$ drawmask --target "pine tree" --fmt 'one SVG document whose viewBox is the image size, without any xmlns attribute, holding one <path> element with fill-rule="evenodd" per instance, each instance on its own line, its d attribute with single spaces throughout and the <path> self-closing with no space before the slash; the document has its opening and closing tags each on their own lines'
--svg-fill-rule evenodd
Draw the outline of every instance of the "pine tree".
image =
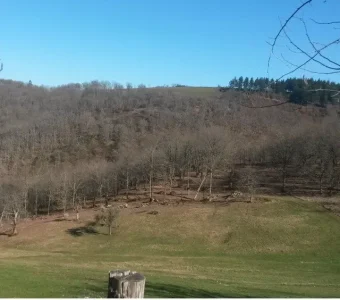
<svg viewBox="0 0 340 300">
<path fill-rule="evenodd" d="M 234 77 L 231 81 L 230 79 L 229 86 L 231 88 L 237 88 L 238 84 L 236 77 Z"/>
<path fill-rule="evenodd" d="M 238 80 L 238 89 L 243 89 L 243 76 L 240 76 Z"/>
<path fill-rule="evenodd" d="M 247 90 L 249 89 L 249 78 L 247 77 L 246 76 L 244 80 L 243 87 L 246 91 Z"/>
<path fill-rule="evenodd" d="M 251 90 L 255 89 L 254 88 L 254 80 L 252 76 L 251 79 L 250 79 L 248 88 Z"/>
</svg>

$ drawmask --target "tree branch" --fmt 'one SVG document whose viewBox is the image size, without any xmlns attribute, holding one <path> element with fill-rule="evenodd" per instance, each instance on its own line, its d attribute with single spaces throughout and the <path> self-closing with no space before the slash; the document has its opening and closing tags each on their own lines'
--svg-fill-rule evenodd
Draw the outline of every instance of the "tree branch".
<svg viewBox="0 0 340 300">
<path fill-rule="evenodd" d="M 288 72 L 284 74 L 276 80 L 279 80 L 288 75 L 293 73 L 299 69 L 304 66 L 311 61 L 322 51 L 334 44 L 336 44 L 340 42 L 340 38 L 337 39 L 329 43 L 320 49 L 310 58 L 303 63 L 298 66 L 294 69 L 289 72 Z"/>
<path fill-rule="evenodd" d="M 312 70 L 301 67 L 300 69 L 313 74 L 320 74 L 325 75 L 336 74 L 340 72 L 338 71 L 324 72 L 316 71 L 312 71 Z M 281 52 L 281 57 L 283 61 L 284 62 L 291 65 L 291 66 L 295 67 L 299 66 L 289 61 L 284 57 L 282 53 Z M 279 59 L 278 57 L 277 59 Z"/>
<path fill-rule="evenodd" d="M 314 58 L 317 56 L 312 56 L 308 53 L 305 51 L 295 43 L 294 43 L 285 30 L 283 30 L 284 33 L 286 37 L 290 43 L 291 44 L 303 54 L 305 55 L 311 60 L 317 63 L 326 68 L 334 70 L 338 70 L 339 73 L 340 69 L 338 66 L 337 68 L 329 66 L 320 61 Z M 316 52 L 316 55 L 319 55 L 321 50 L 320 51 L 315 48 Z"/>
<path fill-rule="evenodd" d="M 327 25 L 336 24 L 340 24 L 340 21 L 325 22 L 319 22 L 311 18 L 312 21 L 317 24 L 322 25 Z"/>
<path fill-rule="evenodd" d="M 305 30 L 306 35 L 309 42 L 315 51 L 319 51 L 318 50 L 315 46 L 313 42 L 312 42 L 309 34 L 308 31 L 305 21 L 301 18 L 299 18 L 302 23 L 303 23 Z M 332 60 L 325 56 L 321 53 L 319 53 L 320 56 L 331 63 L 333 63 L 333 64 L 338 66 L 339 68 L 340 66 L 340 64 Z"/>
<path fill-rule="evenodd" d="M 276 36 L 275 35 L 274 41 L 271 48 L 271 53 L 268 60 L 267 70 L 267 74 L 269 69 L 271 59 L 271 55 L 274 51 L 274 48 L 276 44 L 277 40 L 281 33 L 285 28 L 292 18 L 305 6 L 313 1 L 314 0 L 309 0 L 307 1 L 306 1 L 293 12 L 290 17 L 286 20 L 284 24 L 280 29 Z"/>
</svg>

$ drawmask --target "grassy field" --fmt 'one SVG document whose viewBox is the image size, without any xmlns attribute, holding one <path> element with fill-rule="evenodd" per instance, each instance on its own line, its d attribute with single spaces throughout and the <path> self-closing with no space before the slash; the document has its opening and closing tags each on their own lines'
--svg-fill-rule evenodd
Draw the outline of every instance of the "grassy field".
<svg viewBox="0 0 340 300">
<path fill-rule="evenodd" d="M 105 228 L 99 228 L 97 233 L 89 233 L 78 236 L 71 233 L 74 228 L 85 226 L 87 222 L 93 218 L 94 211 L 83 211 L 81 215 L 82 222 L 68 221 L 57 222 L 53 217 L 48 219 L 22 222 L 18 237 L 0 236 L 0 297 L 106 297 L 108 271 L 112 269 L 129 269 L 141 272 L 147 277 L 145 297 L 340 297 L 340 218 L 323 208 L 319 203 L 303 201 L 282 197 L 270 197 L 268 201 L 260 200 L 253 203 L 233 203 L 229 205 L 199 204 L 188 204 L 176 206 L 166 206 L 154 205 L 147 208 L 136 208 L 132 205 L 121 214 L 120 226 L 113 236 L 106 235 Z M 147 214 L 151 210 L 159 211 L 158 215 Z"/>
<path fill-rule="evenodd" d="M 156 88 L 151 88 L 154 90 L 160 91 L 164 91 L 164 90 L 179 94 L 183 96 L 200 97 L 207 97 L 219 95 L 219 89 L 216 87 L 193 87 L 187 86 L 189 87 L 178 87 Z"/>
</svg>

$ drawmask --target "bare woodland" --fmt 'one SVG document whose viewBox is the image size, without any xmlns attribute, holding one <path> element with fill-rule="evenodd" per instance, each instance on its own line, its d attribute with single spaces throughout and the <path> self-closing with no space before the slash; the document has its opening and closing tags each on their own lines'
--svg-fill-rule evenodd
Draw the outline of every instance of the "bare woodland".
<svg viewBox="0 0 340 300">
<path fill-rule="evenodd" d="M 294 183 L 320 194 L 335 193 L 339 192 L 340 176 L 340 132 L 338 108 L 332 105 L 327 108 L 301 107 L 293 104 L 261 110 L 249 109 L 239 104 L 249 100 L 242 92 L 230 91 L 221 94 L 217 89 L 204 97 L 186 94 L 179 88 L 124 88 L 120 85 L 96 82 L 84 85 L 75 84 L 53 88 L 45 88 L 19 82 L 2 80 L 0 88 L 0 136 L 0 170 L 1 174 L 0 197 L 0 223 L 5 217 L 12 221 L 14 235 L 18 219 L 49 214 L 55 211 L 75 211 L 78 219 L 81 207 L 104 205 L 119 195 L 128 200 L 130 192 L 137 189 L 143 190 L 151 202 L 154 197 L 154 185 L 162 185 L 165 193 L 171 193 L 174 186 L 187 190 L 186 196 L 193 199 L 204 189 L 206 196 L 211 197 L 216 193 L 223 191 L 241 190 L 252 195 L 259 188 L 266 186 L 276 192 L 287 192 L 287 182 L 291 181 L 288 191 L 294 191 Z M 274 185 L 266 181 L 270 176 L 262 176 L 261 170 L 270 170 Z M 262 101 L 255 94 L 253 101 Z"/>
</svg>

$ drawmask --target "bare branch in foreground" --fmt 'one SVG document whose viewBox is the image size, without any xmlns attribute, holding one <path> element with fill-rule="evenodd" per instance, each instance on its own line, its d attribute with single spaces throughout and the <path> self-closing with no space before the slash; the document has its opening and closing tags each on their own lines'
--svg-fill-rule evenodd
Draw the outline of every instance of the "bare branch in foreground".
<svg viewBox="0 0 340 300">
<path fill-rule="evenodd" d="M 322 25 L 327 25 L 336 24 L 340 24 L 340 21 L 323 22 L 319 22 L 311 18 L 310 20 L 317 24 Z"/>
</svg>

